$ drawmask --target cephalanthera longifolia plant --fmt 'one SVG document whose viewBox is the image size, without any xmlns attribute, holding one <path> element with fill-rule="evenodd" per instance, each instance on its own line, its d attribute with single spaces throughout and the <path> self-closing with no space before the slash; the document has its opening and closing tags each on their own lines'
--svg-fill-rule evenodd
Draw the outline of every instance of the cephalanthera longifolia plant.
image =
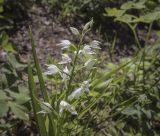
<svg viewBox="0 0 160 136">
<path fill-rule="evenodd" d="M 91 91 L 99 81 L 97 80 L 94 81 L 97 71 L 96 65 L 101 61 L 98 60 L 97 53 L 101 48 L 99 47 L 100 43 L 99 41 L 95 40 L 87 44 L 84 43 L 84 37 L 86 33 L 90 30 L 93 24 L 93 19 L 84 26 L 81 32 L 74 27 L 70 27 L 72 34 L 79 40 L 79 44 L 75 44 L 68 40 L 63 40 L 56 46 L 60 46 L 62 50 L 62 59 L 56 63 L 52 64 L 46 64 L 48 70 L 42 73 L 35 49 L 35 46 L 31 30 L 30 28 L 30 36 L 34 61 L 39 81 L 41 92 L 42 90 L 43 102 L 38 97 L 36 87 L 33 76 L 32 69 L 30 63 L 28 66 L 29 86 L 32 102 L 34 112 L 36 119 L 37 125 L 41 136 L 48 136 L 71 135 L 83 135 L 84 133 L 91 136 L 93 132 L 89 129 L 88 124 L 89 120 L 84 120 L 83 124 L 82 118 L 96 103 L 102 95 L 96 95 Z M 48 95 L 47 89 L 45 86 L 44 78 L 42 77 L 46 77 L 47 81 L 53 84 L 52 94 Z"/>
</svg>

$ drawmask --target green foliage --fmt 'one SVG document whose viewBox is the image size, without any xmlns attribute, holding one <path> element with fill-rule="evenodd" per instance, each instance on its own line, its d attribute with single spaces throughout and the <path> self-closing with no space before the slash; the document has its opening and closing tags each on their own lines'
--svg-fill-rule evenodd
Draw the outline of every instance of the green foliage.
<svg viewBox="0 0 160 136">
<path fill-rule="evenodd" d="M 1 46 L 0 44 L 1 48 L 3 48 L 6 52 L 10 52 L 15 53 L 16 51 L 13 47 L 13 46 L 11 42 L 9 42 L 9 38 L 8 35 L 4 32 L 2 32 L 0 36 L 0 40 Z"/>
<path fill-rule="evenodd" d="M 1 49 L 3 49 L 3 52 L 6 52 L 4 59 L 7 59 L 2 63 L 0 65 L 1 65 L 0 72 L 0 78 L 1 76 L 0 83 L 0 117 L 5 117 L 9 112 L 14 114 L 17 119 L 27 120 L 29 119 L 28 114 L 27 115 L 28 110 L 24 104 L 26 104 L 30 99 L 28 90 L 25 84 L 20 82 L 24 81 L 23 80 L 22 73 L 23 73 L 25 68 L 26 68 L 26 65 L 19 63 L 19 62 L 16 56 L 16 51 L 17 50 L 13 49 L 13 45 L 10 42 L 7 35 L 4 33 L 2 33 L 0 38 L 1 44 Z M 2 131 L 6 129 L 9 127 L 5 127 L 6 124 L 1 124 Z"/>
<path fill-rule="evenodd" d="M 159 94 L 160 80 L 158 75 L 160 74 L 160 62 L 159 58 L 160 51 L 160 47 L 158 43 L 152 47 L 146 47 L 140 50 L 134 58 L 125 58 L 120 60 L 119 64 L 109 63 L 105 66 L 105 69 L 101 69 L 94 65 L 88 69 L 84 62 L 89 59 L 95 59 L 93 53 L 88 50 L 84 56 L 79 54 L 84 51 L 82 46 L 86 47 L 82 43 L 85 33 L 89 31 L 93 22 L 91 21 L 84 26 L 82 33 L 75 28 L 71 27 L 71 31 L 76 37 L 80 37 L 80 44 L 78 45 L 74 44 L 67 40 L 62 41 L 58 46 L 62 46 L 62 50 L 65 54 L 69 54 L 73 61 L 69 62 L 70 58 L 65 59 L 70 70 L 66 73 L 64 71 L 64 65 L 61 60 L 57 65 L 54 65 L 56 61 L 51 59 L 48 67 L 49 71 L 45 72 L 43 76 L 39 66 L 32 35 L 31 40 L 34 60 L 42 91 L 44 98 L 44 102 L 40 102 L 38 97 L 36 94 L 35 84 L 33 78 L 32 70 L 30 64 L 28 67 L 28 71 L 30 80 L 29 84 L 34 112 L 37 119 L 37 123 L 38 127 L 47 128 L 42 133 L 39 129 L 40 134 L 47 133 L 49 135 L 154 135 L 158 135 L 159 131 L 156 127 L 158 127 L 156 122 L 159 122 L 159 115 L 158 111 L 160 110 L 159 103 L 160 99 Z M 79 82 L 83 82 L 84 80 L 89 81 L 89 88 L 89 92 L 77 93 L 78 91 Z M 51 95 L 45 94 L 46 88 L 44 85 L 43 77 L 47 82 L 52 84 Z M 45 118 L 38 118 L 37 114 L 44 114 Z M 101 62 L 101 59 L 96 62 Z"/>
<path fill-rule="evenodd" d="M 159 103 L 160 99 L 159 94 L 159 89 L 160 83 L 159 76 L 158 76 L 160 72 L 160 62 L 159 58 L 160 48 L 159 44 L 158 44 L 153 47 L 148 47 L 142 50 L 135 59 L 121 71 L 120 76 L 123 76 L 123 80 L 120 82 L 118 87 L 115 91 L 117 90 L 117 94 L 114 98 L 113 103 L 114 107 L 117 103 L 116 109 L 111 111 L 116 115 L 116 118 L 115 118 L 118 122 L 122 122 L 126 124 L 123 128 L 124 130 L 123 134 L 125 134 L 129 133 L 132 129 L 134 135 L 139 133 L 145 135 L 158 135 L 159 131 L 158 128 L 156 131 L 156 126 L 155 122 L 159 122 L 159 113 L 156 112 L 160 110 Z M 120 103 L 123 103 L 132 97 L 136 97 L 136 99 L 130 104 L 125 105 Z M 127 60 L 122 60 L 122 64 L 124 62 Z M 117 114 L 118 111 L 118 116 Z M 152 129 L 153 131 L 150 130 Z"/>
<path fill-rule="evenodd" d="M 45 132 L 49 135 L 69 135 L 89 134 L 93 133 L 91 128 L 89 128 L 87 126 L 83 126 L 80 122 L 96 103 L 104 95 L 99 95 L 99 94 L 94 97 L 88 94 L 89 88 L 89 82 L 90 78 L 94 78 L 93 74 L 96 73 L 93 66 L 97 62 L 92 55 L 97 53 L 91 51 L 91 46 L 83 44 L 83 38 L 85 35 L 91 28 L 93 24 L 93 20 L 92 20 L 86 24 L 81 33 L 75 28 L 71 27 L 71 31 L 75 36 L 79 37 L 79 44 L 77 45 L 72 44 L 70 41 L 66 40 L 62 41 L 59 45 L 63 47 L 64 54 L 62 54 L 62 60 L 58 64 L 59 68 L 55 65 L 49 65 L 49 70 L 51 67 L 51 71 L 46 72 L 48 81 L 55 82 L 58 84 L 55 84 L 56 90 L 50 90 L 54 92 L 50 97 L 44 84 L 44 81 L 40 67 L 35 50 L 35 47 L 31 31 L 30 32 L 32 51 L 35 65 L 44 102 L 40 102 L 38 96 L 36 95 L 35 84 L 33 78 L 32 70 L 30 64 L 28 67 L 29 80 L 30 94 L 32 99 L 32 103 L 37 120 L 37 124 L 40 129 L 38 130 L 42 136 Z M 92 42 L 92 44 L 95 52 L 99 49 L 98 45 L 99 43 L 98 41 L 94 41 L 94 46 Z M 42 118 L 37 117 L 37 114 L 42 114 L 46 117 L 42 124 Z M 51 75 L 55 73 L 60 72 L 60 76 L 57 75 L 53 76 Z M 86 69 L 87 70 L 83 74 L 84 79 L 82 79 L 82 71 Z M 68 64 L 69 70 L 66 70 L 65 64 Z M 71 61 L 68 55 L 73 55 Z M 41 127 L 46 128 L 46 130 L 42 131 Z M 82 85 L 77 89 L 76 89 L 81 82 Z M 85 60 L 88 63 L 84 63 Z M 81 107 L 82 104 L 85 107 Z M 39 106 L 42 108 L 39 110 Z M 85 123 L 88 123 L 87 119 Z M 75 106 L 77 109 L 76 111 Z M 73 118 L 73 120 L 70 119 Z"/>
<path fill-rule="evenodd" d="M 150 24 L 149 31 L 148 29 L 148 34 L 150 34 L 150 29 L 155 21 L 160 20 L 160 13 L 159 8 L 157 11 L 156 9 L 151 11 L 146 11 L 149 9 L 146 6 L 146 2 L 145 0 L 141 0 L 143 1 L 135 2 L 131 1 L 127 2 L 122 5 L 121 5 L 120 9 L 114 8 L 107 8 L 105 9 L 106 13 L 105 12 L 104 16 L 113 17 L 114 17 L 114 21 L 117 21 L 125 24 L 129 26 L 129 27 L 133 33 L 137 47 L 140 48 L 141 48 L 141 45 L 138 38 L 137 31 L 137 26 L 141 23 L 143 23 Z M 133 10 L 140 11 L 137 13 L 139 13 L 138 15 L 134 14 L 131 12 L 132 10 L 135 11 Z M 148 35 L 146 38 L 146 42 L 148 39 Z M 159 7 L 158 5 L 157 7 Z"/>
<path fill-rule="evenodd" d="M 45 64 L 48 70 L 43 72 L 36 53 L 34 39 L 30 28 L 29 33 L 31 41 L 33 60 L 33 65 L 28 63 L 28 79 L 29 93 L 23 80 L 24 72 L 26 69 L 26 65 L 20 63 L 16 54 L 16 50 L 10 42 L 6 33 L 1 33 L 0 40 L 1 46 L 6 54 L 7 61 L 0 64 L 1 65 L 0 72 L 0 103 L 0 117 L 4 117 L 7 113 L 12 112 L 17 118 L 25 121 L 29 119 L 27 112 L 29 112 L 25 104 L 31 99 L 32 106 L 37 125 L 40 136 L 72 136 L 79 135 L 90 136 L 94 135 L 101 136 L 105 135 L 109 136 L 113 135 L 117 136 L 122 135 L 126 136 L 130 135 L 137 136 L 158 136 L 160 132 L 158 128 L 160 127 L 160 91 L 160 45 L 158 40 L 154 45 L 142 48 L 136 31 L 137 27 L 140 23 L 149 24 L 149 29 L 146 38 L 146 44 L 149 38 L 153 23 L 160 19 L 160 12 L 157 5 L 158 1 L 154 0 L 144 1 L 146 0 L 135 1 L 137 2 L 130 1 L 126 2 L 118 8 L 119 3 L 123 3 L 125 1 L 113 2 L 115 7 L 106 8 L 106 11 L 103 11 L 107 4 L 112 1 L 104 0 L 100 1 L 94 0 L 82 1 L 76 1 L 72 0 L 66 1 L 49 0 L 48 2 L 53 4 L 53 7 L 57 6 L 61 8 L 63 16 L 67 16 L 72 14 L 72 12 L 86 12 L 94 11 L 90 14 L 97 14 L 105 12 L 104 15 L 112 18 L 116 21 L 127 24 L 133 32 L 135 40 L 139 49 L 133 57 L 119 59 L 119 62 L 113 63 L 115 55 L 113 54 L 116 45 L 117 35 L 114 38 L 111 49 L 111 60 L 113 61 L 103 65 L 104 61 L 100 56 L 99 51 L 101 48 L 99 46 L 100 42 L 95 40 L 90 43 L 84 43 L 84 36 L 90 31 L 93 25 L 93 20 L 88 22 L 81 31 L 73 27 L 70 30 L 76 40 L 76 44 L 68 40 L 63 40 L 56 46 L 60 46 L 62 56 L 61 60 L 50 58 L 48 61 L 49 64 Z M 12 1 L 7 8 L 19 5 L 26 8 L 29 4 L 25 1 Z M 0 124 L 0 130 L 4 131 L 15 124 Z M 5 9 L 3 5 L 5 1 L 0 1 L 0 12 L 4 13 Z M 35 82 L 35 78 L 38 78 L 38 82 Z M 38 90 L 36 85 L 40 85 Z M 42 95 L 39 95 L 39 90 Z"/>
<path fill-rule="evenodd" d="M 133 9 L 140 10 L 146 9 L 145 2 L 145 1 L 140 2 L 142 1 L 136 3 L 134 2 L 129 2 L 125 3 L 122 5 L 121 5 L 120 9 L 114 8 L 106 8 L 106 13 L 108 13 L 104 15 L 108 16 L 115 17 L 115 21 L 119 21 L 125 23 L 129 25 L 133 25 L 134 27 L 135 23 L 143 22 L 141 23 L 151 23 L 155 21 L 160 19 L 160 11 L 154 11 L 154 10 L 151 12 L 146 13 L 145 11 L 145 15 L 135 16 L 137 15 L 131 14 L 128 12 Z"/>
</svg>

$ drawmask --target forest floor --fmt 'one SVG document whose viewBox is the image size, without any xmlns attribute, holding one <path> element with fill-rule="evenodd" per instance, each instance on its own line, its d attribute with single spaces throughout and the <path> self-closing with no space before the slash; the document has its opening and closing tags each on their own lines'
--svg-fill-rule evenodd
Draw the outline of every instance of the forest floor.
<svg viewBox="0 0 160 136">
<path fill-rule="evenodd" d="M 70 22 L 67 20 L 59 20 L 56 14 L 50 13 L 48 8 L 45 6 L 34 5 L 32 8 L 27 11 L 28 17 L 25 21 L 17 22 L 16 27 L 16 29 L 10 31 L 10 39 L 13 44 L 18 51 L 18 53 L 22 62 L 26 63 L 28 61 L 31 54 L 31 48 L 29 36 L 28 31 L 29 26 L 31 26 L 33 34 L 33 37 L 37 46 L 36 47 L 37 53 L 40 60 L 41 64 L 45 64 L 47 63 L 47 59 L 49 56 L 56 57 L 60 57 L 61 51 L 59 47 L 56 45 L 62 40 L 70 40 L 76 42 L 76 41 L 75 37 L 73 37 L 70 31 L 69 27 L 71 27 Z M 120 32 L 117 35 L 116 43 L 116 47 L 114 52 L 116 57 L 115 60 L 119 60 L 119 58 L 126 56 L 130 56 L 134 53 L 135 49 L 135 46 L 131 38 L 133 36 L 129 33 L 128 35 L 124 30 L 116 30 Z M 85 42 L 90 42 L 92 40 L 96 40 L 100 41 L 103 48 L 102 49 L 102 53 L 104 50 L 104 53 L 106 57 L 106 59 L 109 59 L 109 51 L 114 38 L 113 36 L 112 41 L 108 41 L 108 38 L 107 38 L 99 33 L 98 30 L 94 30 L 88 34 L 85 38 Z M 74 28 L 75 27 L 82 28 L 85 23 L 81 20 L 76 20 L 76 22 L 72 23 Z M 145 37 L 146 32 L 143 30 L 139 30 L 138 33 L 139 33 L 139 37 L 144 41 L 143 37 Z M 151 44 L 155 41 L 156 37 L 154 33 L 153 33 L 150 39 Z M 0 49 L 0 55 L 2 59 L 5 53 L 1 50 Z M 110 29 L 114 29 L 112 26 L 106 26 Z M 123 35 L 122 31 L 124 31 Z M 132 45 L 128 44 L 132 43 Z"/>
</svg>

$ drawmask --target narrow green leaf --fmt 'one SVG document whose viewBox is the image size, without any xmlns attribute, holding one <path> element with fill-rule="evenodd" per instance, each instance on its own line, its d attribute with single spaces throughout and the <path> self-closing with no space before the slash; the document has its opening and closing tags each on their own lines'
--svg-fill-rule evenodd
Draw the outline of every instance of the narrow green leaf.
<svg viewBox="0 0 160 136">
<path fill-rule="evenodd" d="M 130 63 L 130 61 L 122 65 L 117 68 L 112 70 L 111 72 L 104 74 L 105 75 L 100 78 L 92 82 L 91 87 L 95 88 L 95 87 L 101 83 L 102 83 L 110 78 L 111 78 L 111 76 L 126 66 Z"/>
<path fill-rule="evenodd" d="M 47 92 L 43 78 L 41 69 L 39 61 L 36 53 L 34 40 L 33 37 L 31 27 L 29 27 L 29 32 L 31 45 L 32 49 L 32 53 L 34 60 L 35 66 L 37 71 L 38 77 L 40 83 L 40 87 L 45 101 L 48 102 L 49 102 L 49 98 Z"/>
<path fill-rule="evenodd" d="M 38 113 L 41 109 L 39 104 L 36 100 L 35 98 L 37 98 L 36 87 L 35 83 L 34 82 L 32 71 L 32 69 L 29 63 L 28 68 L 28 79 L 30 94 L 33 107 L 35 118 L 36 116 L 36 120 L 39 132 L 41 136 L 47 136 L 47 133 L 45 125 L 45 121 L 44 117 L 40 114 L 37 114 L 37 111 Z"/>
<path fill-rule="evenodd" d="M 46 102 L 50 103 L 48 102 L 50 102 L 46 87 L 45 88 L 45 84 L 42 73 L 39 61 L 36 53 L 34 40 L 33 37 L 31 27 L 29 27 L 30 43 L 31 41 L 32 52 L 34 60 L 35 66 L 36 68 L 39 81 L 42 94 L 45 101 Z M 56 128 L 54 122 L 54 115 L 52 114 L 50 114 L 48 115 L 49 119 L 49 135 L 55 136 L 56 132 Z"/>
</svg>

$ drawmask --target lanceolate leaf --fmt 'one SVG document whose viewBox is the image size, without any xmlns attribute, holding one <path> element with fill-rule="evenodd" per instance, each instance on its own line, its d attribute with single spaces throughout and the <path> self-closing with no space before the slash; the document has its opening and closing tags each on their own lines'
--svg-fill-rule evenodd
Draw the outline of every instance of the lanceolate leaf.
<svg viewBox="0 0 160 136">
<path fill-rule="evenodd" d="M 48 102 L 49 102 L 49 98 L 46 90 L 45 84 L 43 79 L 42 72 L 40 67 L 39 60 L 38 60 L 35 48 L 35 45 L 34 40 L 32 34 L 31 28 L 29 26 L 30 41 L 31 39 L 32 52 L 34 60 L 35 66 L 37 71 L 38 77 L 40 84 L 41 90 L 45 101 Z"/>
<path fill-rule="evenodd" d="M 45 125 L 45 121 L 44 117 L 40 114 L 37 114 L 41 109 L 39 104 L 36 100 L 35 98 L 37 98 L 36 86 L 35 85 L 32 72 L 32 69 L 29 63 L 28 68 L 28 81 L 30 93 L 32 104 L 34 112 L 34 116 L 35 115 L 38 128 L 39 131 L 41 136 L 47 136 L 47 133 Z"/>
<path fill-rule="evenodd" d="M 41 69 L 39 61 L 36 53 L 34 40 L 32 34 L 31 28 L 29 26 L 30 41 L 31 39 L 32 52 L 34 60 L 35 65 L 37 72 L 38 77 L 40 86 L 44 100 L 49 103 L 50 102 L 46 87 L 45 86 L 44 80 L 43 78 Z M 55 136 L 56 135 L 55 124 L 54 120 L 54 116 L 53 114 L 49 114 L 48 116 L 50 121 L 49 124 L 49 135 Z M 34 80 L 33 81 L 34 83 Z"/>
</svg>

